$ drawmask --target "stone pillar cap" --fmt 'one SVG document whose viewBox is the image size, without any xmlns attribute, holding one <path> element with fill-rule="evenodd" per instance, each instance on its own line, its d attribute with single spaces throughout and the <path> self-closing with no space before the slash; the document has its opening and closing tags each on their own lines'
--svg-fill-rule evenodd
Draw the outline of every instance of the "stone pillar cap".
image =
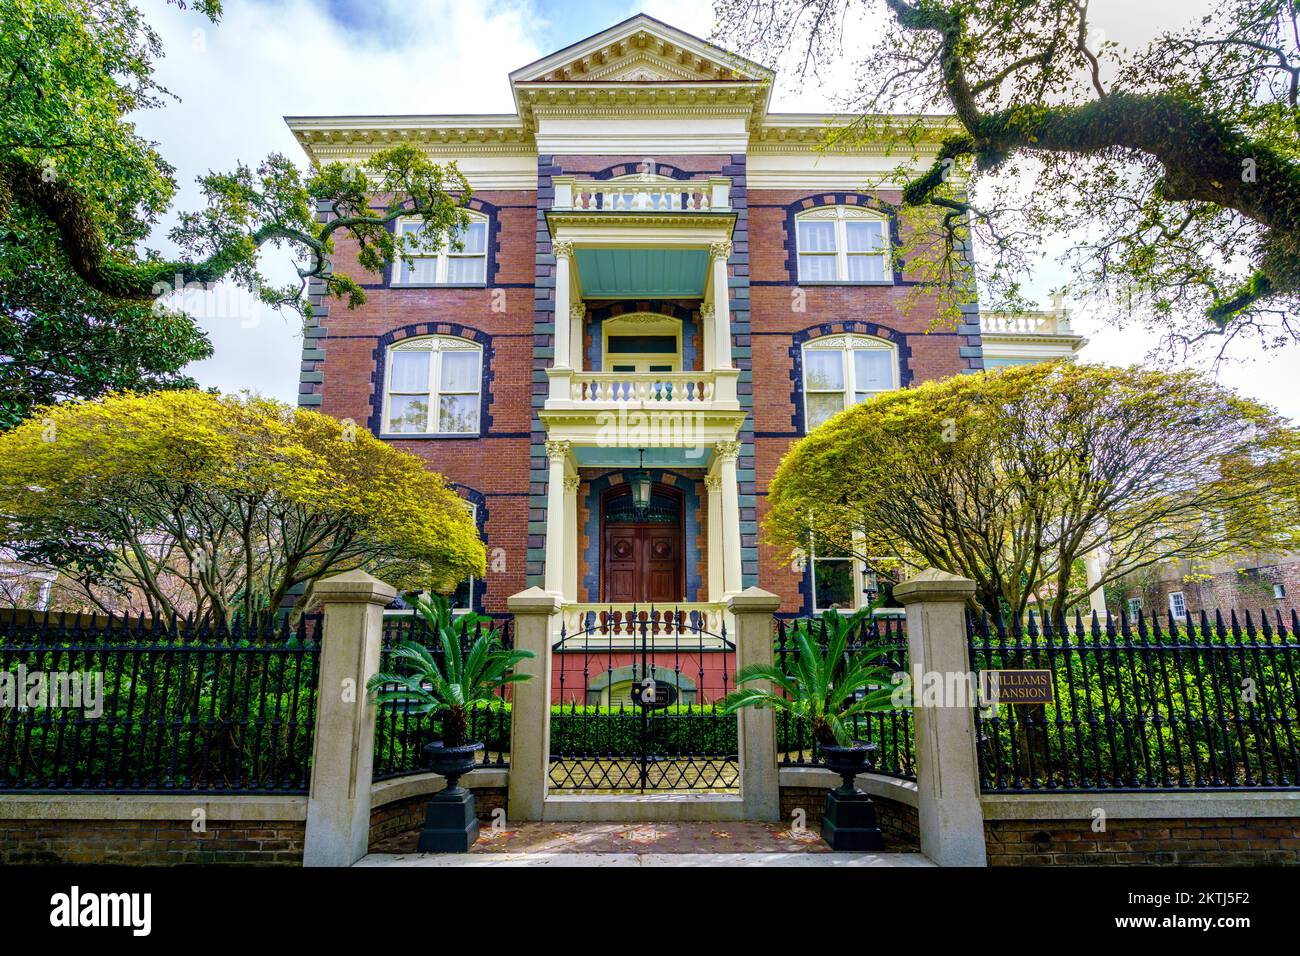
<svg viewBox="0 0 1300 956">
<path fill-rule="evenodd" d="M 510 611 L 519 614 L 537 613 L 552 614 L 558 612 L 563 604 L 563 595 L 534 586 L 511 596 L 507 599 L 507 606 Z"/>
<path fill-rule="evenodd" d="M 367 603 L 385 605 L 391 603 L 398 593 L 395 588 L 360 569 L 355 569 L 317 581 L 314 590 L 314 597 L 323 604 L 336 603 Z"/>
<path fill-rule="evenodd" d="M 926 568 L 892 589 L 894 598 L 905 604 L 924 602 L 965 602 L 976 593 L 976 585 L 973 580 L 932 568 Z"/>
<path fill-rule="evenodd" d="M 727 601 L 728 608 L 734 613 L 774 613 L 779 609 L 781 601 L 777 595 L 752 585 L 738 594 L 733 594 Z"/>
</svg>

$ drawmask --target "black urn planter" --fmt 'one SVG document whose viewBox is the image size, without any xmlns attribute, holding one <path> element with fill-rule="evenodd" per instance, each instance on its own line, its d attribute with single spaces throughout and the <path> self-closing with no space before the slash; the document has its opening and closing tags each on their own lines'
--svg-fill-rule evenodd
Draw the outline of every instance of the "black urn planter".
<svg viewBox="0 0 1300 956">
<path fill-rule="evenodd" d="M 457 747 L 446 747 L 443 742 L 437 741 L 423 747 L 427 767 L 446 778 L 446 787 L 432 797 L 427 807 L 425 824 L 420 833 L 417 846 L 418 852 L 467 852 L 478 839 L 479 825 L 473 792 L 459 785 L 460 777 L 472 771 L 477 765 L 476 754 L 485 747 L 482 742 L 473 742 Z"/>
<path fill-rule="evenodd" d="M 821 745 L 819 749 L 827 768 L 840 775 L 843 782 L 841 786 L 828 791 L 821 827 L 821 836 L 833 850 L 844 851 L 880 850 L 884 848 L 883 836 L 877 824 L 874 805 L 869 796 L 856 787 L 855 779 L 857 775 L 871 769 L 877 745 L 857 740 L 853 746 Z"/>
</svg>

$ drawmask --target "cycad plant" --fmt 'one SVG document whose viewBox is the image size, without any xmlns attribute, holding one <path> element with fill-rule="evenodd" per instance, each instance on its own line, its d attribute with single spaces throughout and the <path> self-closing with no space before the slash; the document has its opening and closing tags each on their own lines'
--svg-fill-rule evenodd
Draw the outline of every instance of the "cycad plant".
<svg viewBox="0 0 1300 956">
<path fill-rule="evenodd" d="M 814 622 L 801 622 L 791 629 L 796 652 L 790 658 L 791 674 L 776 665 L 750 665 L 738 671 L 736 689 L 722 701 L 723 713 L 732 713 L 744 707 L 771 708 L 783 711 L 809 728 L 812 738 L 821 746 L 853 746 L 852 723 L 855 715 L 891 710 L 893 668 L 875 662 L 890 650 L 886 646 L 848 650 L 849 637 L 862 619 L 863 612 L 846 618 L 831 610 L 823 615 L 824 630 Z M 759 681 L 771 682 L 772 688 L 744 686 Z M 824 632 L 826 644 L 822 646 L 820 638 Z"/>
<path fill-rule="evenodd" d="M 441 667 L 428 645 L 413 641 L 400 642 L 393 650 L 394 657 L 407 665 L 404 672 L 376 673 L 366 685 L 380 703 L 399 702 L 405 705 L 409 713 L 422 714 L 430 713 L 441 722 L 444 748 L 466 746 L 469 714 L 476 706 L 493 702 L 497 691 L 505 685 L 530 679 L 531 675 L 514 673 L 514 669 L 521 661 L 535 657 L 531 652 L 504 648 L 496 629 L 483 631 L 467 649 L 462 647 L 462 637 L 487 618 L 475 614 L 456 620 L 445 597 L 426 599 L 417 596 L 414 601 L 416 611 L 428 625 L 432 643 L 436 641 L 442 652 Z"/>
</svg>

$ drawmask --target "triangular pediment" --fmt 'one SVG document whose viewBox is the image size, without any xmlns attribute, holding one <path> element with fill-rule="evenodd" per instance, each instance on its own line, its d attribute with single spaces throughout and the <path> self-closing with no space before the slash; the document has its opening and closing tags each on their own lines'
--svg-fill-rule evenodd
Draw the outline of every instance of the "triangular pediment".
<svg viewBox="0 0 1300 956">
<path fill-rule="evenodd" d="M 636 83 L 659 82 L 682 83 L 761 82 L 771 78 L 771 70 L 646 15 L 641 14 L 519 69 L 510 74 L 512 83 Z"/>
</svg>

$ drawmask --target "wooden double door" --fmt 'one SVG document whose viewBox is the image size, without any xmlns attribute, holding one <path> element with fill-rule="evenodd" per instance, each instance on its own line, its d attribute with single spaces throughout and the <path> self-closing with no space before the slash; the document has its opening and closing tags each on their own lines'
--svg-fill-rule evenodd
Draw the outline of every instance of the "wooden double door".
<svg viewBox="0 0 1300 956">
<path fill-rule="evenodd" d="M 613 603 L 646 603 L 669 604 L 682 601 L 685 596 L 685 569 L 680 501 L 656 495 L 655 521 L 618 520 L 626 514 L 625 503 L 615 498 L 607 509 L 603 530 L 601 579 L 602 583 L 602 600 Z M 673 502 L 675 514 L 664 513 L 669 500 Z"/>
</svg>

